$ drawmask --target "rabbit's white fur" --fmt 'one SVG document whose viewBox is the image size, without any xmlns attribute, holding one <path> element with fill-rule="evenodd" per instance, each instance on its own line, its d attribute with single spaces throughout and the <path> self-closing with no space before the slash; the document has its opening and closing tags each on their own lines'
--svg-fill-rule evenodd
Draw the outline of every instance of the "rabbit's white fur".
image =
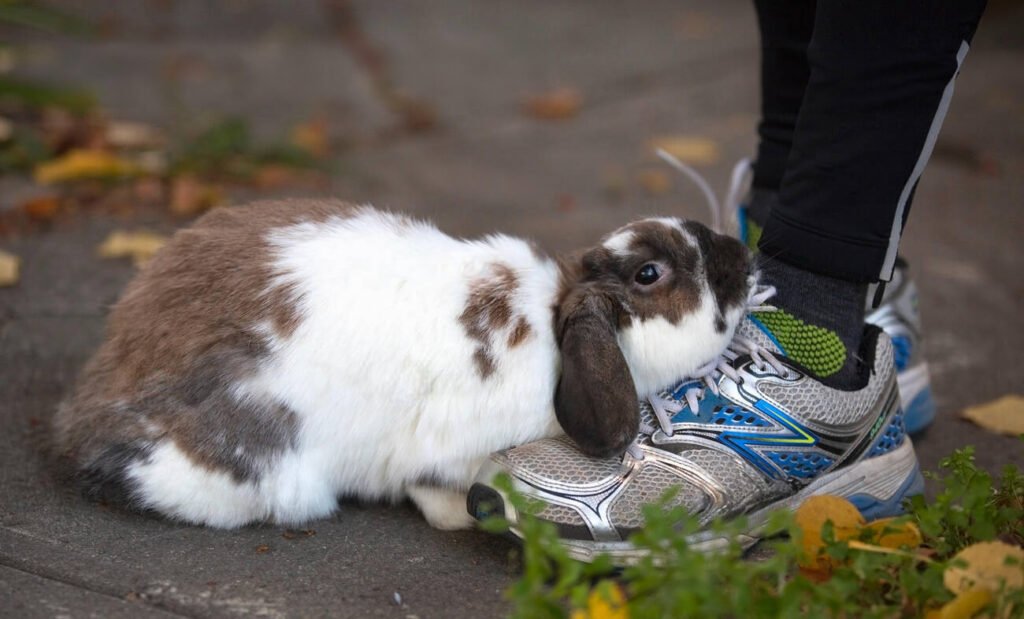
<svg viewBox="0 0 1024 619">
<path fill-rule="evenodd" d="M 293 284 L 301 321 L 290 337 L 278 337 L 270 325 L 263 326 L 271 353 L 256 376 L 237 387 L 236 398 L 274 399 L 294 411 L 299 420 L 297 444 L 253 483 L 235 483 L 230 476 L 195 466 L 169 441 L 156 448 L 148 462 L 133 465 L 130 476 L 138 482 L 142 504 L 184 520 L 227 528 L 263 518 L 283 523 L 297 523 L 331 514 L 340 494 L 390 499 L 401 498 L 412 480 L 435 478 L 470 481 L 487 454 L 504 447 L 560 433 L 552 406 L 559 356 L 551 325 L 560 274 L 554 262 L 539 257 L 525 241 L 496 235 L 480 241 L 461 241 L 445 235 L 432 226 L 367 209 L 356 216 L 319 223 L 303 223 L 271 232 L 281 284 Z M 517 275 L 514 308 L 528 320 L 531 333 L 522 345 L 508 349 L 503 338 L 495 338 L 497 369 L 490 379 L 482 379 L 473 363 L 474 342 L 456 320 L 466 305 L 470 282 L 489 276 L 490 264 L 506 264 Z M 434 526 L 453 527 L 469 523 L 462 494 L 456 513 L 429 513 L 442 489 L 423 489 L 418 502 Z"/>
<path fill-rule="evenodd" d="M 61 406 L 56 419 L 58 443 L 74 460 L 88 488 L 125 487 L 127 503 L 189 522 L 229 528 L 257 521 L 297 524 L 333 513 L 339 496 L 392 500 L 411 497 L 434 527 L 456 528 L 470 525 L 464 495 L 484 459 L 490 452 L 561 433 L 553 399 L 559 384 L 561 357 L 554 316 L 573 275 L 520 239 L 497 235 L 474 241 L 451 238 L 429 224 L 367 208 L 347 209 L 340 204 L 266 204 L 214 212 L 179 234 L 132 283 L 113 312 L 108 340 L 84 371 L 76 394 Z M 693 254 L 693 272 L 678 273 L 672 285 L 690 289 L 690 309 L 671 322 L 659 314 L 640 319 L 626 305 L 617 338 L 627 368 L 596 390 L 618 388 L 617 399 L 597 398 L 612 412 L 629 409 L 634 395 L 623 388 L 631 377 L 640 397 L 697 368 L 725 348 L 741 312 L 742 272 L 727 306 L 712 292 L 695 235 L 677 219 L 653 219 L 634 227 Z M 626 227 L 593 251 L 629 258 L 632 234 Z M 286 290 L 287 319 L 267 307 L 267 298 Z M 480 287 L 504 277 L 501 297 L 474 297 Z M 256 265 L 239 252 L 250 252 L 272 264 Z M 576 350 L 575 364 L 591 359 L 589 350 Z M 605 324 L 581 314 L 587 328 Z M 304 215 L 306 207 L 321 212 L 319 218 Z M 249 281 L 259 281 L 266 289 L 253 291 Z M 189 304 L 192 292 L 206 304 Z M 587 334 L 575 345 L 590 345 Z M 221 264 L 208 260 L 219 251 Z"/>
</svg>

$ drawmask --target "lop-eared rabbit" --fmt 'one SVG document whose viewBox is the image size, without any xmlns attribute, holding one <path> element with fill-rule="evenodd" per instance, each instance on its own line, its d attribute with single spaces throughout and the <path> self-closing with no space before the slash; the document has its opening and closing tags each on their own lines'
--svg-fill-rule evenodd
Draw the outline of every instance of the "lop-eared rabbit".
<svg viewBox="0 0 1024 619">
<path fill-rule="evenodd" d="M 695 223 L 672 218 L 643 219 L 612 232 L 597 246 L 560 261 L 548 259 L 527 241 L 498 234 L 478 240 L 458 240 L 421 221 L 343 202 L 296 200 L 217 209 L 178 233 L 131 282 L 110 314 L 105 340 L 55 417 L 57 447 L 89 496 L 191 523 L 227 528 L 262 521 L 293 525 L 332 514 L 340 496 L 377 500 L 411 498 L 432 525 L 443 529 L 470 526 L 464 495 L 488 453 L 565 431 L 587 455 L 606 456 L 621 453 L 637 435 L 639 399 L 714 359 L 731 339 L 752 283 L 749 252 L 738 242 Z"/>
</svg>

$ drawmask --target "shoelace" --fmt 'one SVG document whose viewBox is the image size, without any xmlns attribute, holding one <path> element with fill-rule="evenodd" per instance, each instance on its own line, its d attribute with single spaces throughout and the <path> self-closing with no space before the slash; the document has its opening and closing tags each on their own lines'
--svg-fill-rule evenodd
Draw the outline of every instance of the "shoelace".
<svg viewBox="0 0 1024 619">
<path fill-rule="evenodd" d="M 715 232 L 723 233 L 725 220 L 733 217 L 738 210 L 743 191 L 748 187 L 753 174 L 753 169 L 751 160 L 747 158 L 740 159 L 734 166 L 730 176 L 730 181 L 724 202 L 720 202 L 707 181 L 700 173 L 668 152 L 659 148 L 656 153 L 667 164 L 683 174 L 695 183 L 706 199 L 712 218 L 712 228 Z"/>
<path fill-rule="evenodd" d="M 692 383 L 693 385 L 685 390 L 681 401 L 663 396 L 661 392 L 651 394 L 647 398 L 659 427 L 641 421 L 637 438 L 627 449 L 627 453 L 639 460 L 644 459 L 639 443 L 646 437 L 651 437 L 659 428 L 666 436 L 673 436 L 672 418 L 688 407 L 695 414 L 699 413 L 700 401 L 708 389 L 717 396 L 720 392 L 719 378 L 725 376 L 738 383 L 741 378 L 731 363 L 742 355 L 749 355 L 757 369 L 765 371 L 770 367 L 780 374 L 786 374 L 785 366 L 771 352 L 749 338 L 735 335 L 721 355 L 698 369 L 691 376 L 683 378 L 679 384 Z M 747 302 L 748 310 L 760 309 L 768 299 L 775 295 L 776 289 L 771 286 L 756 286 L 749 295 Z"/>
</svg>

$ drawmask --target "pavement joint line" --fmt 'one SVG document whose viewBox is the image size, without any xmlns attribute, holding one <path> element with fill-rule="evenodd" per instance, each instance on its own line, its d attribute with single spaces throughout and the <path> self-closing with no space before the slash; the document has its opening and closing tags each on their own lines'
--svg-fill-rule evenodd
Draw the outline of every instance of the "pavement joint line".
<svg viewBox="0 0 1024 619">
<path fill-rule="evenodd" d="M 100 588 L 88 586 L 78 582 L 48 574 L 41 573 L 8 563 L 0 553 L 0 566 L 31 576 L 58 583 L 105 597 L 126 605 L 139 604 L 174 616 L 195 619 L 200 615 L 185 614 L 177 610 L 154 604 L 149 604 L 143 598 L 138 602 L 132 602 L 119 595 L 111 593 Z"/>
</svg>

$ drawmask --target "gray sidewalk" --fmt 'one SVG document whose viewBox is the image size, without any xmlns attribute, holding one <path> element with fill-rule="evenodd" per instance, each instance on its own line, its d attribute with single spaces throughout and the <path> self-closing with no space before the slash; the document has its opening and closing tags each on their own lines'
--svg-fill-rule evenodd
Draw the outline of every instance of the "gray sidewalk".
<svg viewBox="0 0 1024 619">
<path fill-rule="evenodd" d="M 680 179 L 671 192 L 651 196 L 632 180 L 641 170 L 657 167 L 646 145 L 651 138 L 684 134 L 713 140 L 722 151 L 718 162 L 702 168 L 715 186 L 723 189 L 733 160 L 751 153 L 756 119 L 758 47 L 753 10 L 746 2 L 533 0 L 510 3 L 445 0 L 359 1 L 352 24 L 332 1 L 81 2 L 83 12 L 105 24 L 105 37 L 88 41 L 35 36 L 27 72 L 93 87 L 112 116 L 171 127 L 183 110 L 194 115 L 242 114 L 269 136 L 320 110 L 352 142 L 327 193 L 432 218 L 453 234 L 477 235 L 497 230 L 536 239 L 545 250 L 557 253 L 591 243 L 605 232 L 643 214 L 674 213 L 707 220 L 700 193 Z M 515 575 L 512 543 L 477 532 L 445 533 L 430 529 L 412 507 L 344 504 L 333 519 L 309 524 L 315 535 L 267 526 L 223 532 L 137 517 L 85 501 L 57 482 L 43 455 L 51 412 L 101 338 L 105 311 L 134 272 L 130 265 L 96 259 L 94 249 L 110 229 L 146 225 L 169 232 L 175 223 L 152 213 L 130 220 L 111 215 L 73 218 L 42 234 L 0 241 L 24 260 L 20 284 L 0 292 L 0 617 L 271 616 L 491 617 L 503 614 L 502 591 Z M 1022 442 L 989 433 L 956 418 L 959 409 L 1010 393 L 1024 393 L 1024 329 L 1020 328 L 1024 278 L 1024 5 L 994 2 L 967 59 L 940 143 L 919 187 L 904 246 L 921 290 L 929 359 L 940 410 L 934 427 L 916 443 L 926 470 L 959 445 L 977 445 L 979 462 L 991 469 L 1024 462 Z M 376 68 L 354 53 L 353 31 L 384 54 L 392 85 L 432 105 L 440 119 L 436 129 L 418 133 L 393 129 L 400 119 L 374 86 Z M 562 122 L 541 122 L 522 113 L 523 98 L 559 86 L 575 86 L 585 98 L 579 116 Z M 0 178 L 0 209 L 25 191 L 25 182 Z M 629 180 L 616 198 L 620 176 Z"/>
</svg>

